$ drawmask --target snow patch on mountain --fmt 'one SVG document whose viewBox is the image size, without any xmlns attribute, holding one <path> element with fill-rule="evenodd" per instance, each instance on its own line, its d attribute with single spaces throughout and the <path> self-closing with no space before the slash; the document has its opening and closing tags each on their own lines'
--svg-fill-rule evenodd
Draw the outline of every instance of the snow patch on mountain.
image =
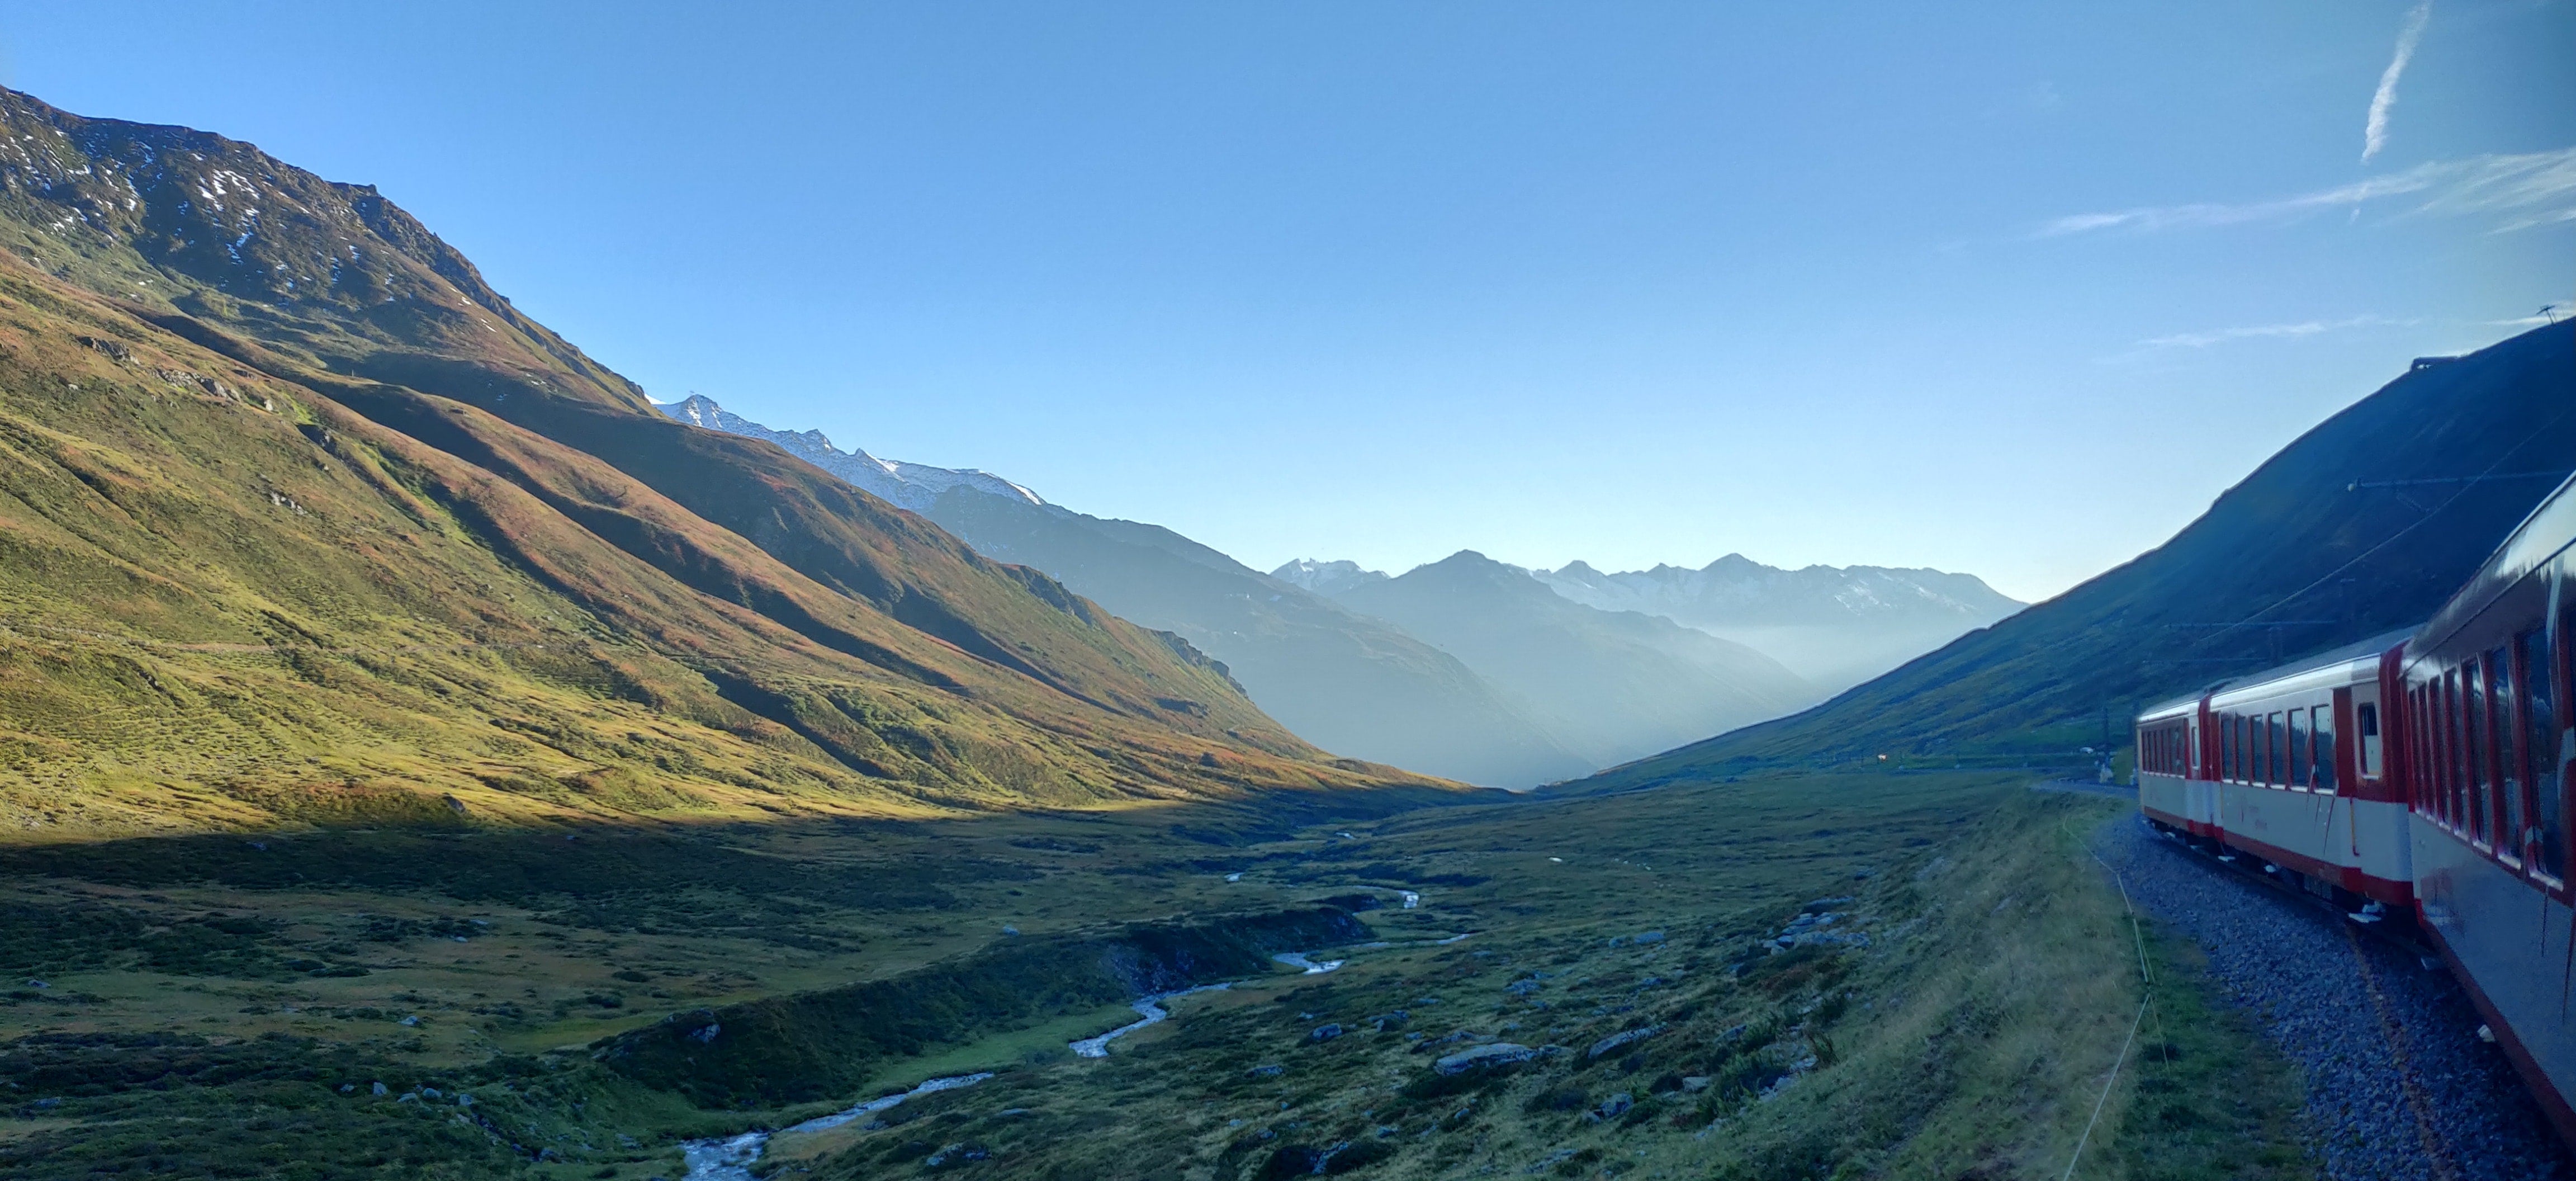
<svg viewBox="0 0 2576 1181">
<path fill-rule="evenodd" d="M 978 469 L 952 469 L 878 458 L 862 450 L 841 451 L 819 430 L 793 432 L 776 430 L 736 415 L 700 394 L 684 400 L 655 407 L 671 418 L 709 429 L 767 440 L 868 492 L 906 509 L 925 513 L 941 494 L 959 486 L 1041 507 L 1048 503 L 1031 489 Z"/>
<path fill-rule="evenodd" d="M 1989 624 L 2024 606 L 1995 591 L 1976 576 L 1925 569 L 1813 565 L 1794 571 L 1770 566 L 1730 553 L 1699 570 L 1660 564 L 1650 570 L 1602 573 L 1579 559 L 1555 571 L 1535 570 L 1532 575 L 1569 599 L 1610 610 L 1636 610 L 1695 626 L 1779 626 L 1848 623 L 1960 624 L 1962 629 Z"/>
<path fill-rule="evenodd" d="M 1308 559 L 1299 559 L 1285 564 L 1270 573 L 1273 577 L 1319 594 L 1334 596 L 1352 587 L 1387 580 L 1390 576 L 1382 571 L 1368 570 L 1349 560 L 1320 561 Z"/>
</svg>

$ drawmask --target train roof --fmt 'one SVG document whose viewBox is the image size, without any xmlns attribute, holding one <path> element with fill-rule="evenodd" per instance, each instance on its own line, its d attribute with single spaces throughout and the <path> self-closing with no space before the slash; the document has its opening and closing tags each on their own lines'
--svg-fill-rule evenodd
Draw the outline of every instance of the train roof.
<svg viewBox="0 0 2576 1181">
<path fill-rule="evenodd" d="M 2141 710 L 2135 720 L 2141 724 L 2188 712 L 2196 707 L 2201 698 L 2201 692 L 2161 702 Z"/>
<path fill-rule="evenodd" d="M 2576 490 L 2576 476 L 2572 476 L 2543 498 L 2459 591 L 2454 594 L 2424 627 L 2424 650 L 2438 647 L 2466 626 L 2515 584 L 2532 575 L 2576 542 Z"/>
<path fill-rule="evenodd" d="M 2210 690 L 2214 695 L 2288 679 L 2312 672 L 2365 659 L 2375 661 L 2377 657 L 2416 635 L 2423 625 L 2416 625 L 2390 631 L 2266 670 L 2221 682 Z"/>
<path fill-rule="evenodd" d="M 2421 626 L 2393 630 L 2262 671 L 2222 681 L 2197 692 L 2160 702 L 2141 710 L 2136 719 L 2140 724 L 2192 710 L 2203 698 L 2290 679 L 2314 672 L 2367 659 L 2373 661 L 2380 655 L 2413 637 Z"/>
</svg>

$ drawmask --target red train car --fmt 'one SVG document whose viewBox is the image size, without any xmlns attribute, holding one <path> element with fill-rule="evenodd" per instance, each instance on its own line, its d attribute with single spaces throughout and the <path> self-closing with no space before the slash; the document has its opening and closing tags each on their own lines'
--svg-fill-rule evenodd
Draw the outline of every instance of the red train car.
<svg viewBox="0 0 2576 1181">
<path fill-rule="evenodd" d="M 2576 1146 L 2576 1027 L 2568 1020 L 2576 990 L 2576 902 L 2569 885 L 2576 854 L 2568 821 L 2576 774 L 2576 479 L 2553 491 L 2430 622 L 2158 705 L 2136 719 L 2140 806 L 2150 823 L 2231 856 L 2259 859 L 2265 871 L 2342 904 L 2358 922 L 2408 915 L 2461 983 L 2563 1137 Z"/>
</svg>

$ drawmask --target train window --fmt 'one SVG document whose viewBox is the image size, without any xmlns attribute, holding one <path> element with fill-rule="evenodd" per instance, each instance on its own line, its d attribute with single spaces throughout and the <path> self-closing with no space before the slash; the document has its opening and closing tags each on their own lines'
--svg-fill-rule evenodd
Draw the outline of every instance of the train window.
<svg viewBox="0 0 2576 1181">
<path fill-rule="evenodd" d="M 2405 750 L 2409 765 L 2409 791 L 2418 810 L 2438 817 L 2439 811 L 2437 795 L 2434 789 L 2429 751 L 2433 732 L 2429 691 L 2423 685 L 2409 688 L 2409 700 L 2411 728 Z"/>
<path fill-rule="evenodd" d="M 2463 700 L 2456 672 L 2448 674 L 2441 702 L 2441 773 L 2449 820 L 2454 831 L 2464 834 L 2469 831 L 2468 795 L 2464 783 L 2466 764 L 2462 750 Z"/>
<path fill-rule="evenodd" d="M 2289 754 L 2286 778 L 2288 785 L 2302 789 L 2309 786 L 2311 779 L 2311 745 L 2309 741 L 2309 715 L 2306 709 L 2289 710 Z"/>
<path fill-rule="evenodd" d="M 2509 647 L 2500 645 L 2485 655 L 2484 662 L 2490 685 L 2485 738 L 2489 757 L 2495 768 L 2495 840 L 2498 853 L 2519 864 L 2523 856 L 2526 812 L 2518 760 L 2515 755 L 2517 733 L 2512 708 L 2517 696 Z"/>
<path fill-rule="evenodd" d="M 2443 817 L 2454 831 L 2462 831 L 2466 825 L 2464 799 L 2460 785 L 2462 769 L 2458 753 L 2459 675 L 2456 669 L 2444 672 L 2438 687 L 2436 709 L 2437 775 L 2443 802 Z"/>
<path fill-rule="evenodd" d="M 2358 773 L 2363 777 L 2378 778 L 2384 774 L 2380 764 L 2382 747 L 2377 703 L 2373 701 L 2356 702 L 2354 717 Z"/>
<path fill-rule="evenodd" d="M 2321 706 L 2313 710 L 2312 741 L 2315 765 L 2314 784 L 2319 791 L 2332 792 L 2337 788 L 2337 755 L 2332 706 Z"/>
<path fill-rule="evenodd" d="M 2445 781 L 2441 768 L 2441 685 L 2437 681 L 2419 690 L 2422 708 L 2415 743 L 2419 764 L 2419 790 L 2425 795 L 2430 813 L 2447 821 L 2448 813 L 2442 786 Z"/>
<path fill-rule="evenodd" d="M 2525 772 L 2533 794 L 2532 834 L 2535 869 L 2551 878 L 2565 880 L 2564 801 L 2560 779 L 2557 707 L 2551 653 L 2545 629 L 2535 628 L 2515 637 L 2521 661 L 2523 735 Z"/>
<path fill-rule="evenodd" d="M 2468 829 L 2473 842 L 2492 845 L 2493 841 L 2491 799 L 2492 777 L 2488 760 L 2489 746 L 2484 733 L 2488 710 L 2486 688 L 2478 661 L 2473 660 L 2462 669 L 2463 696 L 2462 755 L 2464 763 L 2463 782 L 2468 795 L 2467 806 Z"/>
<path fill-rule="evenodd" d="M 2218 720 L 2219 726 L 2220 766 L 2217 778 L 2228 781 L 2236 780 L 2238 772 L 2238 748 L 2236 718 L 2232 715 L 2221 715 Z"/>
<path fill-rule="evenodd" d="M 2268 762 L 2268 748 L 2262 714 L 2253 714 L 2246 717 L 2246 726 L 2249 739 L 2247 747 L 2249 760 L 2244 778 L 2248 784 L 2259 784 L 2266 781 Z"/>
<path fill-rule="evenodd" d="M 2439 691 L 2437 683 L 2417 688 L 2418 714 L 2412 744 L 2415 751 L 2417 785 L 2415 790 L 2423 796 L 2428 813 L 2438 818 L 2446 816 L 2440 789 L 2438 746 Z"/>
<path fill-rule="evenodd" d="M 2269 715 L 2269 782 L 2276 786 L 2288 786 L 2291 775 L 2286 723 L 2283 712 L 2275 711 Z"/>
</svg>

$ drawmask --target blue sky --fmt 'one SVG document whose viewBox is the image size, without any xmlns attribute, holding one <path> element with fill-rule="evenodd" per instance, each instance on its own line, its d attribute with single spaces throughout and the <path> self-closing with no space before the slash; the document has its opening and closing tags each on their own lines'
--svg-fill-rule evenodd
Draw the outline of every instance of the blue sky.
<svg viewBox="0 0 2576 1181">
<path fill-rule="evenodd" d="M 79 113 L 215 129 L 337 180 L 374 183 L 466 252 L 521 306 L 666 400 L 699 391 L 773 427 L 811 428 L 888 457 L 999 471 L 1074 509 L 1164 523 L 1264 568 L 1301 556 L 1400 569 L 1468 547 L 1520 564 L 1697 565 L 1732 550 L 1778 565 L 1872 563 L 1968 570 L 2025 599 L 2053 593 L 2159 542 L 2275 449 L 2425 355 L 2484 345 L 2576 289 L 2576 7 L 2572 0 L 1721 5 L 1440 3 L 728 5 L 0 4 L 0 81 Z"/>
</svg>

